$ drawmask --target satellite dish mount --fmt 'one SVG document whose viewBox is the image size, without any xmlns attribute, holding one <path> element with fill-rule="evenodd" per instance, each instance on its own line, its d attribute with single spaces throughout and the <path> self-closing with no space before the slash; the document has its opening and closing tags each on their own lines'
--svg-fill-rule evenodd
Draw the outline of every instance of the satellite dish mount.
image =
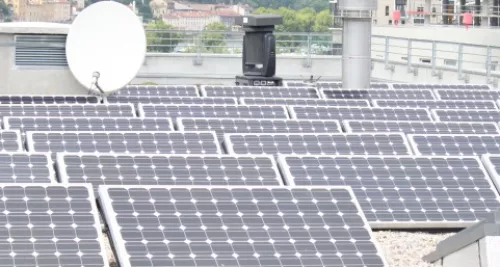
<svg viewBox="0 0 500 267">
<path fill-rule="evenodd" d="M 242 26 L 245 33 L 243 43 L 243 58 L 242 62 L 243 76 L 236 76 L 236 85 L 263 86 L 282 86 L 282 79 L 274 76 L 276 68 L 276 50 L 275 37 L 273 33 L 275 25 L 281 24 L 283 20 L 281 16 L 273 15 L 250 15 L 236 18 L 236 24 Z"/>
</svg>

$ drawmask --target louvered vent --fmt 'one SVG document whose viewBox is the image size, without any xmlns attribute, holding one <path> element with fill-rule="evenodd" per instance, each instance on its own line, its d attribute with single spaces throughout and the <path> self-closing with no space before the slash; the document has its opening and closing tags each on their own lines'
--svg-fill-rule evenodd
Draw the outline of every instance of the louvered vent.
<svg viewBox="0 0 500 267">
<path fill-rule="evenodd" d="M 65 50 L 66 35 L 17 35 L 15 39 L 16 50 L 15 51 L 15 61 L 17 66 L 67 66 Z"/>
</svg>

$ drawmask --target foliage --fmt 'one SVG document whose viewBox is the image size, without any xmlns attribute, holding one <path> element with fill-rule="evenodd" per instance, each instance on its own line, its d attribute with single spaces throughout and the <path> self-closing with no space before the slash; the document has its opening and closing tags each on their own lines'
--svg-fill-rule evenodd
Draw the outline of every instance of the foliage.
<svg viewBox="0 0 500 267">
<path fill-rule="evenodd" d="M 227 32 L 227 26 L 219 22 L 215 22 L 207 25 L 204 30 L 202 37 L 202 45 L 206 48 L 207 52 L 217 53 L 221 53 L 225 52 L 226 48 L 225 36 L 224 32 Z"/>
<path fill-rule="evenodd" d="M 333 20 L 332 16 L 330 14 L 329 10 L 324 10 L 318 13 L 312 8 L 307 8 L 301 9 L 297 11 L 289 8 L 283 7 L 276 9 L 270 9 L 261 7 L 257 9 L 252 13 L 257 14 L 272 14 L 281 15 L 283 18 L 283 23 L 275 28 L 277 32 L 324 32 L 328 31 L 328 28 L 331 27 Z"/>
<path fill-rule="evenodd" d="M 136 0 L 136 8 L 138 11 L 139 15 L 141 15 L 145 21 L 149 21 L 153 19 L 153 14 L 150 5 L 150 0 Z M 104 0 L 85 0 L 85 6 L 101 1 L 106 1 Z M 131 4 L 133 0 L 116 0 L 116 1 L 125 5 L 127 5 Z"/>
<path fill-rule="evenodd" d="M 2 20 L 7 22 L 12 20 L 12 11 L 10 6 L 6 4 L 3 0 L 0 0 L 0 21 L 2 21 Z"/>
<path fill-rule="evenodd" d="M 309 7 L 313 9 L 317 12 L 330 8 L 329 0 L 233 0 L 234 4 L 242 3 L 243 4 L 248 4 L 253 7 L 257 8 L 258 7 L 270 8 L 277 9 L 281 7 L 286 7 L 298 10 Z M 207 4 L 228 3 L 228 0 L 191 0 L 191 2 L 195 2 L 200 3 Z"/>
<path fill-rule="evenodd" d="M 158 21 L 149 23 L 146 28 L 148 30 L 147 34 L 148 48 L 148 52 L 161 52 L 166 53 L 173 52 L 176 47 L 184 38 L 183 34 L 179 33 L 171 32 L 165 32 L 170 30 L 174 30 L 173 26 L 166 24 L 160 20 Z"/>
</svg>

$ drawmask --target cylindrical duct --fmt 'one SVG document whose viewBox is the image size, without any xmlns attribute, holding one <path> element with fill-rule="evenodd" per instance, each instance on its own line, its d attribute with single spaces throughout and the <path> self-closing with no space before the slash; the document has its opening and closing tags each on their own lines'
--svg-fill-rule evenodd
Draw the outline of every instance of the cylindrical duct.
<svg viewBox="0 0 500 267">
<path fill-rule="evenodd" d="M 350 88 L 359 89 L 370 88 L 371 72 L 371 44 L 372 12 L 377 9 L 377 0 L 340 0 L 339 5 L 339 14 L 343 19 L 343 41 L 342 80 L 343 88 Z"/>
<path fill-rule="evenodd" d="M 343 88 L 351 88 L 355 89 L 370 88 L 371 74 L 371 20 L 367 19 L 344 19 L 343 26 L 343 46 L 342 69 L 342 78 Z"/>
</svg>

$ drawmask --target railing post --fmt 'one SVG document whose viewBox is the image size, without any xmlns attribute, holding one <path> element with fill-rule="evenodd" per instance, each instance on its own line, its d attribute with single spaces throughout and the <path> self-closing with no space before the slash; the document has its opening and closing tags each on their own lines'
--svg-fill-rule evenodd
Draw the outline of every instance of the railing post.
<svg viewBox="0 0 500 267">
<path fill-rule="evenodd" d="M 463 44 L 459 44 L 458 53 L 457 65 L 458 67 L 458 74 L 460 80 L 463 76 Z"/>
<path fill-rule="evenodd" d="M 412 40 L 410 39 L 408 39 L 408 43 L 407 58 L 407 66 L 408 72 L 412 72 L 413 71 L 412 68 Z"/>
<path fill-rule="evenodd" d="M 385 39 L 385 46 L 384 55 L 385 67 L 388 67 L 389 65 L 389 56 L 390 44 L 390 40 L 388 36 L 386 36 Z"/>
<path fill-rule="evenodd" d="M 311 52 L 312 46 L 312 37 L 310 31 L 307 35 L 307 41 L 308 51 L 306 67 L 311 67 L 312 63 L 312 50 Z"/>
<path fill-rule="evenodd" d="M 432 69 L 432 73 L 435 73 L 436 69 L 436 65 L 437 49 L 437 44 L 434 40 L 432 43 L 432 54 L 431 59 Z"/>
<path fill-rule="evenodd" d="M 488 83 L 488 85 L 491 81 L 491 67 L 492 60 L 491 62 L 492 51 L 491 47 L 488 47 L 487 50 L 486 68 L 486 74 L 487 78 L 486 83 Z"/>
</svg>

